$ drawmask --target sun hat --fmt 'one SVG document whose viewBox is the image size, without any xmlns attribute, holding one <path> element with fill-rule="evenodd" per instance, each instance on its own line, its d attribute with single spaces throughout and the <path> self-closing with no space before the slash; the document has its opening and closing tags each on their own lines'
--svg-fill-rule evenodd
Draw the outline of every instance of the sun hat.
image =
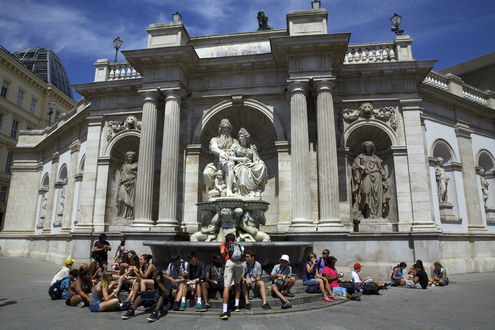
<svg viewBox="0 0 495 330">
<path fill-rule="evenodd" d="M 290 263 L 289 258 L 290 257 L 286 254 L 284 254 L 280 259 L 280 261 L 284 260 L 288 262 L 289 263 Z"/>
</svg>

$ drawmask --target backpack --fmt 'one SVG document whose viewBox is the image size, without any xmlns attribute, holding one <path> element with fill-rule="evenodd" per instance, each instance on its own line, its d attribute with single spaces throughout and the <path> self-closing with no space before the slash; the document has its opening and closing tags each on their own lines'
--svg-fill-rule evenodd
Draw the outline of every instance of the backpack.
<svg viewBox="0 0 495 330">
<path fill-rule="evenodd" d="M 363 293 L 366 295 L 378 295 L 379 288 L 373 285 L 365 285 L 367 284 L 363 285 Z"/>
<path fill-rule="evenodd" d="M 229 258 L 234 261 L 239 261 L 243 258 L 244 254 L 244 246 L 238 244 L 233 242 L 229 242 Z"/>
<path fill-rule="evenodd" d="M 49 287 L 48 293 L 52 300 L 62 299 L 62 291 L 60 288 L 62 281 L 68 278 L 69 277 L 66 277 L 62 279 L 55 282 L 53 285 Z"/>
<path fill-rule="evenodd" d="M 312 286 L 308 286 L 306 290 L 307 293 L 321 293 L 321 291 L 319 287 L 317 286 L 319 285 L 314 285 Z"/>
</svg>

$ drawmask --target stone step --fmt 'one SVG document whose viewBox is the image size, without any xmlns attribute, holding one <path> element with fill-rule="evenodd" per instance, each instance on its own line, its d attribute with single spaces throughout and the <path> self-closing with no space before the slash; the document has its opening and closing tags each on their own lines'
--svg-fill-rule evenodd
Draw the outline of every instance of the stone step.
<svg viewBox="0 0 495 330">
<path fill-rule="evenodd" d="M 250 311 L 246 311 L 243 307 L 240 312 L 231 312 L 231 316 L 234 317 L 237 315 L 265 315 L 279 313 L 291 313 L 326 308 L 339 305 L 340 304 L 345 303 L 349 300 L 342 300 L 330 302 L 321 301 L 321 294 L 315 295 L 319 296 L 319 300 L 300 304 L 295 304 L 296 297 L 287 299 L 293 304 L 292 308 L 286 309 L 281 309 L 279 300 L 277 304 L 269 299 L 268 302 L 272 308 L 271 310 L 266 310 L 261 308 L 261 300 L 258 299 L 250 301 L 252 306 Z M 220 299 L 219 301 L 218 307 L 212 307 L 212 309 L 208 311 L 196 312 L 194 307 L 191 308 L 187 307 L 185 311 L 176 311 L 170 310 L 169 313 L 173 315 L 188 315 L 201 316 L 218 317 L 222 312 L 222 303 Z M 242 300 L 240 305 L 244 306 Z M 256 301 L 260 304 L 255 304 Z M 145 308 L 138 308 L 143 310 Z M 187 302 L 186 306 L 189 306 Z M 147 311 L 151 313 L 151 310 Z"/>
</svg>

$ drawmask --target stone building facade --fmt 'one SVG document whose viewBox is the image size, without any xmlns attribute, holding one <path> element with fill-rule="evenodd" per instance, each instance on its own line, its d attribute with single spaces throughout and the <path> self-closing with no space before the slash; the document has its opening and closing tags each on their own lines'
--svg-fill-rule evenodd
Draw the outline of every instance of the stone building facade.
<svg viewBox="0 0 495 330">
<path fill-rule="evenodd" d="M 202 175 L 204 167 L 213 160 L 208 143 L 217 134 L 220 121 L 228 117 L 236 134 L 242 126 L 256 139 L 260 156 L 268 168 L 268 180 L 261 198 L 270 204 L 263 229 L 274 240 L 313 241 L 317 253 L 328 247 L 343 269 L 357 262 L 365 263 L 371 275 L 385 279 L 397 262 L 422 259 L 428 266 L 439 260 L 452 273 L 493 271 L 495 246 L 495 161 L 494 92 L 484 92 L 464 83 L 460 78 L 431 71 L 436 61 L 416 60 L 412 54 L 412 37 L 402 35 L 387 43 L 349 44 L 350 33 L 327 33 L 327 10 L 313 9 L 287 13 L 287 29 L 190 38 L 177 13 L 173 22 L 149 25 L 147 49 L 125 51 L 126 62 L 97 61 L 94 82 L 73 86 L 85 98 L 68 117 L 45 134 L 20 134 L 13 170 L 13 185 L 5 229 L 0 235 L 2 253 L 59 261 L 69 256 L 79 261 L 87 261 L 92 243 L 102 231 L 115 246 L 123 233 L 127 239 L 127 247 L 141 253 L 149 251 L 142 241 L 185 240 L 198 229 L 200 215 L 196 204 L 209 199 Z M 62 192 L 65 179 L 67 190 Z"/>
</svg>

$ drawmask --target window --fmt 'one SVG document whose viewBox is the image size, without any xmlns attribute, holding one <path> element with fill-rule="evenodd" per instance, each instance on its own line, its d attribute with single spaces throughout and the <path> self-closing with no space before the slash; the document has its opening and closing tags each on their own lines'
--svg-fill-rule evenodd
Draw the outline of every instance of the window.
<svg viewBox="0 0 495 330">
<path fill-rule="evenodd" d="M 36 105 L 37 101 L 33 98 L 31 103 L 30 112 L 30 113 L 34 114 L 35 113 Z"/>
<path fill-rule="evenodd" d="M 1 91 L 0 96 L 5 97 L 3 98 L 7 98 L 8 91 L 9 87 L 10 84 L 6 81 L 4 80 L 3 82 Z"/>
<path fill-rule="evenodd" d="M 3 114 L 0 114 L 0 131 L 1 133 L 1 129 L 3 122 Z"/>
<path fill-rule="evenodd" d="M 13 120 L 12 128 L 11 133 L 11 137 L 16 139 L 17 138 L 18 128 L 19 122 L 15 120 Z"/>
<path fill-rule="evenodd" d="M 1 186 L 0 191 L 0 202 L 6 202 L 7 198 L 7 187 L 5 186 Z"/>
<path fill-rule="evenodd" d="M 24 92 L 21 90 L 18 91 L 17 105 L 20 107 L 22 107 L 22 103 L 24 95 Z"/>
<path fill-rule="evenodd" d="M 57 123 L 60 115 L 60 112 L 58 111 L 56 111 L 55 116 L 54 123 Z"/>
<path fill-rule="evenodd" d="M 28 126 L 28 127 L 25 129 L 29 131 L 33 129 L 32 128 Z"/>
<path fill-rule="evenodd" d="M 13 155 L 12 153 L 8 153 L 7 158 L 5 169 L 5 172 L 10 173 L 11 173 L 11 169 L 13 162 Z"/>
</svg>

